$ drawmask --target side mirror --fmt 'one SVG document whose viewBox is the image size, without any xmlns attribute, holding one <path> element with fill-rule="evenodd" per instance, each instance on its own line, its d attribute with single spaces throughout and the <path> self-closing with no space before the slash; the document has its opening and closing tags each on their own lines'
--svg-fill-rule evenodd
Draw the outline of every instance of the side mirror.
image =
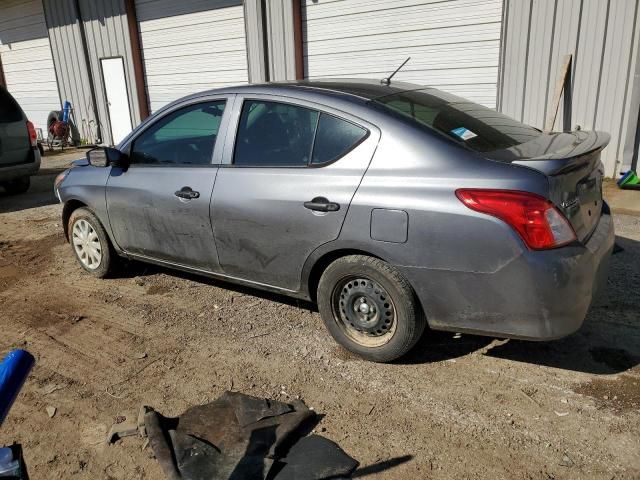
<svg viewBox="0 0 640 480">
<path fill-rule="evenodd" d="M 129 159 L 127 155 L 114 148 L 108 147 L 96 147 L 96 148 L 89 150 L 86 155 L 87 160 L 90 165 L 98 167 L 105 167 L 110 166 L 119 167 L 125 169 L 129 166 Z"/>
</svg>

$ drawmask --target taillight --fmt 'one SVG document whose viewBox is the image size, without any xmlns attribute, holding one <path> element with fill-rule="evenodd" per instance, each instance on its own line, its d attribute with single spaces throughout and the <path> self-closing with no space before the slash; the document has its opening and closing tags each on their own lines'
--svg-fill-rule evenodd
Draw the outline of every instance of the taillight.
<svg viewBox="0 0 640 480">
<path fill-rule="evenodd" d="M 521 191 L 478 189 L 460 189 L 456 191 L 456 196 L 468 207 L 473 210 L 497 217 L 512 227 L 520 236 L 528 247 L 535 250 L 548 249 L 568 244 L 576 239 L 575 232 L 567 220 L 550 201 L 536 194 Z"/>
<path fill-rule="evenodd" d="M 27 121 L 26 123 L 29 136 L 31 145 L 33 147 L 37 147 L 37 134 L 34 126 L 32 122 L 31 121 Z"/>
</svg>

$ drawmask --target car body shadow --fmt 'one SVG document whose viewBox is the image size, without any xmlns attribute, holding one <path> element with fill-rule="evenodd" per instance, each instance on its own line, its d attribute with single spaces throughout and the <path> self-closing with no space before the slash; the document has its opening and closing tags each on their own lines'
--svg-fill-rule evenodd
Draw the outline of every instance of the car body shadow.
<svg viewBox="0 0 640 480">
<path fill-rule="evenodd" d="M 637 366 L 640 362 L 640 262 L 640 242 L 619 236 L 616 243 L 623 249 L 612 256 L 611 260 L 607 285 L 593 303 L 581 329 L 574 334 L 559 340 L 546 342 L 531 342 L 511 340 L 504 344 L 490 349 L 486 354 L 494 357 L 593 374 L 612 374 L 624 372 Z"/>
<path fill-rule="evenodd" d="M 127 278 L 144 277 L 162 273 L 171 276 L 231 291 L 238 293 L 292 306 L 315 312 L 318 312 L 317 306 L 312 302 L 302 299 L 292 297 L 282 294 L 264 290 L 204 275 L 197 274 L 149 263 L 146 263 L 135 260 L 122 260 L 125 262 L 122 268 L 117 272 L 117 278 Z"/>
<path fill-rule="evenodd" d="M 640 361 L 640 298 L 636 292 L 640 291 L 640 242 L 625 238 L 618 238 L 617 242 L 623 249 L 612 257 L 608 282 L 606 287 L 594 302 L 581 329 L 574 334 L 559 340 L 542 342 L 511 340 L 492 347 L 493 337 L 465 335 L 427 330 L 415 347 L 408 354 L 393 363 L 401 365 L 439 362 L 459 358 L 485 348 L 485 354 L 496 358 L 594 374 L 608 374 L 624 372 L 638 365 Z M 131 261 L 119 276 L 132 278 L 162 273 L 256 297 L 316 312 L 318 307 L 311 302 L 224 281 L 154 265 Z M 356 357 L 340 349 L 342 358 Z"/>
<path fill-rule="evenodd" d="M 28 191 L 22 194 L 10 195 L 0 188 L 0 214 L 20 211 L 45 206 L 54 204 L 58 202 L 53 189 L 54 180 L 57 175 L 67 168 L 41 168 L 37 175 L 31 177 L 31 185 Z"/>
</svg>

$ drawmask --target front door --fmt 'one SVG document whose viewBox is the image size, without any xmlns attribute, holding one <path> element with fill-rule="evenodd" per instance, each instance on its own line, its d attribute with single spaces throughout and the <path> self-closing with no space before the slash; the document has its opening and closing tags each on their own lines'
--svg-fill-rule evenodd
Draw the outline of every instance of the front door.
<svg viewBox="0 0 640 480">
<path fill-rule="evenodd" d="M 218 147 L 217 136 L 224 124 L 225 98 L 203 102 L 193 103 L 173 110 L 154 122 L 133 140 L 129 150 L 131 164 L 128 169 L 112 168 L 107 184 L 107 204 L 109 219 L 115 241 L 125 252 L 209 271 L 220 270 L 209 214 L 211 197 L 218 170 L 216 162 Z"/>
<path fill-rule="evenodd" d="M 114 58 L 105 58 L 101 59 L 101 66 L 109 116 L 109 123 L 111 127 L 112 142 L 115 145 L 119 144 L 132 129 L 132 124 L 125 75 L 123 57 L 116 57 Z"/>
<path fill-rule="evenodd" d="M 220 169 L 214 190 L 211 214 L 221 267 L 229 275 L 291 290 L 298 289 L 303 265 L 311 252 L 321 245 L 337 238 L 354 194 L 371 159 L 379 136 L 375 127 L 365 127 L 362 123 L 317 110 L 310 104 L 297 104 L 246 98 L 241 106 L 236 101 L 238 124 L 236 138 L 227 142 L 224 164 Z"/>
</svg>

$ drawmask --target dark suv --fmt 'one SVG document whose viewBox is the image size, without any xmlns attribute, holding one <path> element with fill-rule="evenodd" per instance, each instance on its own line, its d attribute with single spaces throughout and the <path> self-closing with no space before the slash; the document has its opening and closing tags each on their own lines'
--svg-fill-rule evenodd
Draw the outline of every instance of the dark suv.
<svg viewBox="0 0 640 480">
<path fill-rule="evenodd" d="M 37 147 L 37 135 L 33 124 L 29 121 L 21 108 L 15 100 L 4 88 L 0 86 L 0 184 L 9 194 L 16 194 L 26 192 L 30 185 L 30 176 L 36 174 L 39 170 L 41 159 L 40 153 Z"/>
</svg>

